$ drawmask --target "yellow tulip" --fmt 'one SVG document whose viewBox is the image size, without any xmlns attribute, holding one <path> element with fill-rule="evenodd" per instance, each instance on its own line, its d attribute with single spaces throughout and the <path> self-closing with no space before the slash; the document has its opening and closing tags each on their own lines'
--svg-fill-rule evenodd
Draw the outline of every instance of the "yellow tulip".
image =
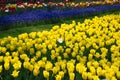
<svg viewBox="0 0 120 80">
<path fill-rule="evenodd" d="M 100 80 L 98 76 L 93 76 L 93 80 Z"/>
<path fill-rule="evenodd" d="M 80 62 L 80 57 L 81 59 L 80 55 L 77 55 L 76 57 L 78 62 L 79 60 Z"/>
<path fill-rule="evenodd" d="M 71 51 L 71 50 L 72 49 L 68 48 L 64 51 L 69 54 Z"/>
<path fill-rule="evenodd" d="M 40 60 L 37 62 L 40 67 L 45 68 L 45 61 Z"/>
<path fill-rule="evenodd" d="M 93 55 L 91 54 L 88 55 L 88 60 L 92 60 L 93 59 Z"/>
<path fill-rule="evenodd" d="M 95 68 L 92 66 L 90 68 L 90 72 L 93 74 L 97 73 L 96 72 Z"/>
<path fill-rule="evenodd" d="M 24 68 L 29 69 L 30 63 L 31 62 L 24 62 L 23 65 Z"/>
<path fill-rule="evenodd" d="M 36 32 L 31 32 L 30 34 L 29 32 L 29 37 L 34 39 L 36 36 Z"/>
<path fill-rule="evenodd" d="M 11 51 L 15 50 L 15 46 L 14 45 L 10 45 L 10 51 Z"/>
<path fill-rule="evenodd" d="M 96 69 L 99 65 L 100 64 L 96 61 L 95 60 L 92 64 Z"/>
<path fill-rule="evenodd" d="M 3 69 L 1 64 L 0 66 L 0 73 L 1 73 Z"/>
<path fill-rule="evenodd" d="M 30 48 L 30 53 L 32 56 L 35 52 L 34 48 Z"/>
<path fill-rule="evenodd" d="M 1 40 L 0 43 L 3 47 L 5 44 L 5 40 Z"/>
<path fill-rule="evenodd" d="M 47 62 L 45 66 L 45 70 L 49 71 L 50 70 L 52 69 L 53 65 L 51 62 Z"/>
<path fill-rule="evenodd" d="M 97 69 L 97 74 L 98 76 L 102 76 L 102 69 L 103 68 L 99 67 Z"/>
<path fill-rule="evenodd" d="M 1 47 L 1 51 L 2 53 L 6 53 L 7 49 L 5 47 Z"/>
<path fill-rule="evenodd" d="M 31 64 L 35 64 L 35 58 L 31 58 L 30 62 Z"/>
<path fill-rule="evenodd" d="M 71 56 L 72 54 L 72 57 L 76 57 L 76 52 L 72 52 Z"/>
<path fill-rule="evenodd" d="M 75 76 L 75 74 L 73 73 L 69 73 L 70 80 L 74 80 Z"/>
<path fill-rule="evenodd" d="M 90 61 L 88 63 L 87 61 L 87 66 L 89 69 L 92 65 L 92 62 Z"/>
<path fill-rule="evenodd" d="M 76 71 L 80 73 L 82 73 L 86 71 L 87 69 L 82 63 L 78 63 L 76 66 Z"/>
<path fill-rule="evenodd" d="M 87 75 L 88 80 L 92 80 L 93 76 L 92 73 L 88 72 Z"/>
<path fill-rule="evenodd" d="M 69 57 L 67 53 L 63 53 L 64 58 L 68 58 Z"/>
<path fill-rule="evenodd" d="M 10 68 L 10 63 L 9 62 L 5 62 L 4 65 L 5 70 L 9 70 Z"/>
<path fill-rule="evenodd" d="M 36 76 L 38 76 L 39 72 L 40 73 L 39 69 L 34 69 L 33 71 L 33 75 Z"/>
<path fill-rule="evenodd" d="M 0 56 L 0 62 L 3 62 L 3 56 Z"/>
<path fill-rule="evenodd" d="M 61 77 L 62 79 L 64 76 L 64 72 L 62 71 L 60 71 L 59 74 Z"/>
<path fill-rule="evenodd" d="M 95 54 L 96 51 L 93 49 L 91 49 L 90 52 L 91 54 Z"/>
<path fill-rule="evenodd" d="M 74 72 L 74 64 L 72 62 L 68 62 L 67 64 L 67 68 L 69 73 Z"/>
<path fill-rule="evenodd" d="M 114 76 L 110 79 L 113 80 L 119 80 Z"/>
<path fill-rule="evenodd" d="M 96 52 L 95 57 L 98 58 L 100 57 L 100 53 Z"/>
<path fill-rule="evenodd" d="M 50 50 L 52 49 L 52 45 L 50 43 L 48 46 L 49 51 Z"/>
<path fill-rule="evenodd" d="M 31 71 L 33 71 L 34 66 L 33 65 L 29 65 L 29 68 L 27 68 Z"/>
<path fill-rule="evenodd" d="M 47 57 L 43 57 L 42 60 L 42 61 L 46 62 L 47 61 Z"/>
<path fill-rule="evenodd" d="M 120 78 L 120 70 L 119 72 L 118 70 L 116 75 L 119 80 Z"/>
<path fill-rule="evenodd" d="M 47 52 L 47 49 L 45 48 L 44 48 L 40 51 L 44 54 L 48 53 Z"/>
<path fill-rule="evenodd" d="M 37 59 L 38 58 L 41 57 L 41 51 L 37 51 L 36 54 Z"/>
<path fill-rule="evenodd" d="M 99 41 L 99 47 L 103 47 L 105 44 L 105 43 L 101 41 L 100 43 Z"/>
<path fill-rule="evenodd" d="M 87 72 L 83 72 L 82 74 L 82 78 L 83 80 L 87 80 Z"/>
<path fill-rule="evenodd" d="M 62 57 L 61 59 L 61 56 L 57 56 L 57 60 L 58 62 L 61 61 Z"/>
<path fill-rule="evenodd" d="M 54 55 L 55 54 L 55 50 L 51 50 L 51 54 Z"/>
<path fill-rule="evenodd" d="M 15 78 L 17 78 L 19 75 L 19 71 L 15 70 L 14 70 L 11 75 Z"/>
<path fill-rule="evenodd" d="M 13 64 L 14 70 L 19 70 L 20 69 L 22 64 L 21 63 L 19 60 L 17 63 Z"/>
<path fill-rule="evenodd" d="M 65 70 L 66 66 L 65 62 L 64 64 L 63 62 L 61 65 L 62 70 Z"/>
<path fill-rule="evenodd" d="M 85 51 L 85 47 L 83 46 L 80 48 L 83 53 Z"/>
<path fill-rule="evenodd" d="M 5 55 L 8 56 L 11 54 L 8 52 L 6 52 Z"/>
<path fill-rule="evenodd" d="M 49 77 L 49 72 L 47 71 L 43 71 L 43 76 L 48 79 Z"/>
<path fill-rule="evenodd" d="M 24 60 L 27 58 L 27 54 L 21 54 L 20 57 L 23 61 Z"/>
<path fill-rule="evenodd" d="M 59 48 L 55 48 L 56 53 L 59 53 L 60 51 L 60 49 Z"/>
<path fill-rule="evenodd" d="M 58 68 L 57 67 L 53 67 L 52 71 L 54 75 L 55 74 L 58 72 Z"/>
<path fill-rule="evenodd" d="M 17 57 L 19 55 L 18 52 L 12 52 L 12 56 L 15 57 Z"/>
<path fill-rule="evenodd" d="M 55 76 L 56 80 L 61 80 L 62 79 L 60 75 L 57 75 Z"/>
</svg>

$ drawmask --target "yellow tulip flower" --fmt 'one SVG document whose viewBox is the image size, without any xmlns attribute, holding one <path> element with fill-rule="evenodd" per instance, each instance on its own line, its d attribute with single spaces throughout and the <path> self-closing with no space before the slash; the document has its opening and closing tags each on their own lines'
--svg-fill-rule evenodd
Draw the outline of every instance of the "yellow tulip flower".
<svg viewBox="0 0 120 80">
<path fill-rule="evenodd" d="M 49 51 L 50 50 L 52 49 L 52 45 L 50 43 L 48 46 Z"/>
<path fill-rule="evenodd" d="M 61 71 L 58 73 L 61 77 L 62 79 L 64 77 L 64 73 L 65 72 Z"/>
<path fill-rule="evenodd" d="M 62 79 L 60 75 L 57 75 L 55 76 L 56 80 L 61 80 Z"/>
<path fill-rule="evenodd" d="M 44 54 L 48 53 L 47 52 L 47 49 L 45 48 L 44 48 L 40 51 Z"/>
<path fill-rule="evenodd" d="M 36 76 L 38 76 L 39 72 L 40 73 L 39 69 L 34 69 L 33 71 L 33 75 Z"/>
<path fill-rule="evenodd" d="M 11 75 L 15 78 L 17 78 L 19 75 L 19 71 L 15 70 L 14 70 Z"/>
<path fill-rule="evenodd" d="M 70 80 L 74 80 L 75 76 L 75 74 L 73 73 L 69 73 Z"/>
<path fill-rule="evenodd" d="M 2 53 L 6 53 L 7 49 L 5 47 L 1 47 L 1 51 Z"/>
<path fill-rule="evenodd" d="M 50 71 L 48 70 L 52 70 L 53 64 L 52 63 L 48 61 L 45 66 L 45 70 Z"/>
<path fill-rule="evenodd" d="M 32 73 L 34 66 L 32 64 L 28 66 L 30 67 L 28 68 Z"/>
<path fill-rule="evenodd" d="M 44 70 L 43 72 L 43 76 L 48 79 L 49 77 L 49 72 Z"/>
<path fill-rule="evenodd" d="M 3 69 L 1 64 L 0 66 L 0 73 L 1 73 Z"/>
<path fill-rule="evenodd" d="M 4 65 L 5 70 L 9 70 L 10 68 L 10 63 L 9 62 L 5 62 Z"/>
<path fill-rule="evenodd" d="M 93 76 L 93 80 L 99 80 L 101 79 L 97 76 Z"/>
<path fill-rule="evenodd" d="M 21 63 L 19 60 L 18 62 L 13 64 L 14 70 L 19 70 L 20 69 L 22 64 Z"/>
<path fill-rule="evenodd" d="M 0 62 L 3 62 L 3 58 L 5 57 L 1 56 L 0 57 Z"/>
<path fill-rule="evenodd" d="M 92 80 L 93 76 L 91 72 L 88 72 L 87 75 L 88 80 Z"/>
</svg>

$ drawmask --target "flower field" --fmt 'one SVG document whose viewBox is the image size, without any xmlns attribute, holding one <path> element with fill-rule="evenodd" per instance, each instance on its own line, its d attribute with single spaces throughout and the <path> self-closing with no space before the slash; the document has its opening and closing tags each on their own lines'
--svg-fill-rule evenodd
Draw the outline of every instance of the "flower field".
<svg viewBox="0 0 120 80">
<path fill-rule="evenodd" d="M 51 7 L 49 6 L 56 8 L 66 8 L 64 7 L 78 8 L 83 7 L 96 6 L 110 4 L 108 5 L 112 4 L 111 5 L 113 4 L 120 3 L 120 1 L 118 0 L 116 0 L 112 1 L 114 0 L 102 1 L 88 1 L 84 2 L 78 1 L 80 2 L 76 1 L 73 1 L 75 2 L 68 0 L 63 0 L 65 1 L 60 1 L 56 2 L 52 1 L 54 2 L 50 1 L 47 3 L 42 1 L 38 1 L 33 3 L 34 2 L 22 2 L 22 1 L 12 4 L 11 3 L 3 5 L 0 9 L 0 12 L 4 12 L 9 13 L 10 12 L 14 13 L 20 10 L 20 9 L 24 10 L 32 8 L 30 9 L 34 8 L 32 9 L 36 8 L 40 8 Z"/>
<path fill-rule="evenodd" d="M 120 3 L 118 4 L 109 5 L 97 6 L 91 6 L 84 8 L 73 8 L 56 10 L 55 8 L 55 11 L 52 7 L 50 10 L 42 10 L 38 9 L 34 10 L 29 10 L 31 11 L 28 10 L 14 14 L 10 15 L 2 16 L 0 16 L 0 27 L 6 24 L 22 23 L 29 22 L 31 23 L 32 22 L 38 21 L 49 20 L 53 19 L 57 21 L 57 19 L 59 19 L 78 16 L 86 17 L 84 16 L 89 15 L 100 14 L 101 12 L 105 12 L 115 10 L 117 11 L 120 10 Z"/>
<path fill-rule="evenodd" d="M 78 22 L 77 24 L 74 20 L 71 24 L 67 24 L 65 23 L 60 25 L 60 26 L 56 25 L 50 30 L 49 31 L 43 30 L 45 31 L 37 32 L 25 33 L 21 34 L 16 37 L 12 37 L 10 36 L 0 39 L 0 79 L 3 80 L 98 80 L 102 79 L 113 80 L 119 80 L 120 78 L 120 25 L 120 14 L 110 14 L 112 15 L 108 15 L 101 17 L 99 17 L 95 16 L 95 17 L 91 19 L 87 19 L 82 23 Z"/>
</svg>

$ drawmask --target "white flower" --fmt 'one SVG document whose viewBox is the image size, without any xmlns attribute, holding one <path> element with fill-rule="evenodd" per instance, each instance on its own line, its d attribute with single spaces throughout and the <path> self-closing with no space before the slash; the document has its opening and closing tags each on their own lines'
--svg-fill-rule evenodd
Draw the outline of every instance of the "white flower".
<svg viewBox="0 0 120 80">
<path fill-rule="evenodd" d="M 35 6 L 32 7 L 35 8 Z"/>
<path fill-rule="evenodd" d="M 9 12 L 9 9 L 6 9 L 5 12 Z"/>
<path fill-rule="evenodd" d="M 59 43 L 63 43 L 63 39 L 61 38 L 59 38 L 58 41 Z"/>
<path fill-rule="evenodd" d="M 38 1 L 37 3 L 39 4 L 41 2 Z"/>
<path fill-rule="evenodd" d="M 47 4 L 43 3 L 43 6 L 47 6 Z"/>
<path fill-rule="evenodd" d="M 29 3 L 25 2 L 24 5 L 27 5 Z"/>
<path fill-rule="evenodd" d="M 18 8 L 25 8 L 24 5 L 18 5 Z"/>
</svg>

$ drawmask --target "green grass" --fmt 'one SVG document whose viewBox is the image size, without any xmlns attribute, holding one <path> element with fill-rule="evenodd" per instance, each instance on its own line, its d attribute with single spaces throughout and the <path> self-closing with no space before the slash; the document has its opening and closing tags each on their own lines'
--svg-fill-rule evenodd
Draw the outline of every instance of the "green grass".
<svg viewBox="0 0 120 80">
<path fill-rule="evenodd" d="M 0 34 L 3 34 L 1 35 L 0 36 L 0 38 L 10 35 L 8 36 L 17 36 L 18 34 L 25 33 L 25 32 L 29 33 L 33 31 L 38 31 L 47 30 L 51 29 L 53 25 L 49 24 L 51 25 L 44 25 L 34 26 L 30 26 L 28 27 L 24 26 L 20 28 L 15 28 L 7 30 L 1 31 L 0 30 Z"/>
<path fill-rule="evenodd" d="M 99 14 L 91 15 L 92 16 L 88 15 L 90 16 L 78 17 L 71 18 L 59 19 L 58 20 L 54 19 L 53 21 L 43 21 L 39 22 L 27 23 L 22 23 L 10 25 L 3 26 L 8 28 L 6 30 L 6 28 L 2 30 L 0 30 L 0 38 L 7 37 L 7 36 L 11 36 L 15 37 L 20 34 L 23 33 L 29 33 L 35 31 L 49 30 L 55 25 L 59 25 L 63 23 L 68 23 L 68 24 L 72 22 L 74 20 L 77 22 L 82 22 L 87 18 L 91 19 L 95 16 L 100 16 L 98 17 L 111 14 L 119 14 L 120 12 L 120 11 L 110 11 L 112 12 L 107 12 Z"/>
<path fill-rule="evenodd" d="M 28 33 L 36 31 L 49 30 L 55 25 L 61 25 L 63 23 L 68 23 L 68 24 L 72 22 L 74 20 L 67 20 L 63 22 L 53 23 L 55 24 L 49 23 L 50 24 L 40 23 L 35 23 L 31 25 L 32 24 L 27 24 L 27 25 L 23 23 L 24 24 L 15 24 L 12 26 L 16 26 L 14 25 L 18 26 L 16 27 L 5 30 L 0 31 L 0 34 L 1 34 L 3 35 L 0 35 L 0 37 L 1 38 L 9 36 L 17 37 L 16 36 L 22 33 Z M 84 19 L 75 19 L 75 21 L 79 22 L 83 22 Z"/>
</svg>

